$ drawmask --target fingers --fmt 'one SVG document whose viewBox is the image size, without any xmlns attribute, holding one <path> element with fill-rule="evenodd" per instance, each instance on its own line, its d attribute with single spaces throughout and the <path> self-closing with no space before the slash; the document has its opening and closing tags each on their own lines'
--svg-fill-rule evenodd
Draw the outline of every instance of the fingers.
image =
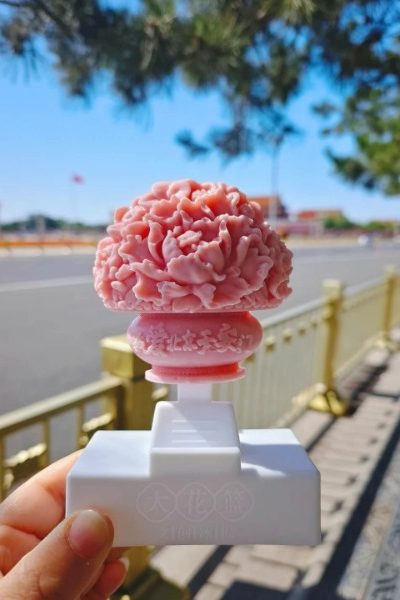
<svg viewBox="0 0 400 600">
<path fill-rule="evenodd" d="M 121 558 L 123 554 L 126 550 L 126 548 L 112 548 L 107 558 L 107 562 L 110 562 L 115 561 Z"/>
<path fill-rule="evenodd" d="M 0 525 L 0 569 L 4 575 L 8 573 L 23 556 L 32 550 L 40 542 L 36 536 L 22 532 L 6 525 Z"/>
<path fill-rule="evenodd" d="M 8 598 L 30 600 L 57 598 L 57 600 L 76 600 L 87 594 L 99 579 L 103 586 L 114 584 L 121 575 L 121 567 L 115 566 L 115 562 L 104 564 L 111 549 L 113 537 L 113 528 L 109 519 L 92 510 L 84 510 L 72 516 L 61 523 L 40 543 L 19 562 L 0 582 L 0 598 Z"/>
<path fill-rule="evenodd" d="M 0 506 L 0 526 L 5 525 L 14 529 L 25 532 L 39 539 L 43 538 L 64 518 L 65 504 L 65 482 L 67 474 L 79 456 L 80 451 L 58 461 L 37 474 L 12 493 Z"/>
<path fill-rule="evenodd" d="M 126 576 L 129 564 L 129 561 L 125 558 L 121 558 L 121 559 L 107 563 L 105 566 L 103 571 L 98 580 L 91 591 L 86 595 L 85 600 L 104 600 L 112 595 L 122 584 Z"/>
</svg>

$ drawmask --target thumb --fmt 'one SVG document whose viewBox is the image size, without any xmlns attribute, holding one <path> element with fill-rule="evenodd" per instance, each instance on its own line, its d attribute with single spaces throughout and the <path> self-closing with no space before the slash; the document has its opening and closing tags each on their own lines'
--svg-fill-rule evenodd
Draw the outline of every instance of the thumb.
<svg viewBox="0 0 400 600">
<path fill-rule="evenodd" d="M 53 598 L 60 600 L 77 600 L 93 586 L 101 573 L 103 565 L 111 548 L 113 537 L 113 529 L 111 521 L 94 510 L 84 510 L 68 518 L 61 523 L 41 542 L 30 552 L 23 557 L 17 564 L 0 582 L 0 598 L 8 598 L 30 600 L 49 600 Z"/>
</svg>

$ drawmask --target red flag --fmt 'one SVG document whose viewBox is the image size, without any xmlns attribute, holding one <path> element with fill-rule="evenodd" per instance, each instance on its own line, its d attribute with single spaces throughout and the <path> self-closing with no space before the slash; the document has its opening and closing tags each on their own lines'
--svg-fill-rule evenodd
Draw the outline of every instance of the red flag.
<svg viewBox="0 0 400 600">
<path fill-rule="evenodd" d="M 77 174 L 75 174 L 71 176 L 71 181 L 76 184 L 82 184 L 84 183 L 84 179 L 81 175 Z"/>
</svg>

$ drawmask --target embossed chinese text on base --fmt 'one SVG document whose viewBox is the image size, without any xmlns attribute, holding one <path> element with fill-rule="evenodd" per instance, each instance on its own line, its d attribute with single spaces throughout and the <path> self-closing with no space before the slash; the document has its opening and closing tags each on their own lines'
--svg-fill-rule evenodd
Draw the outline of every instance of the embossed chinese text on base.
<svg viewBox="0 0 400 600">
<path fill-rule="evenodd" d="M 185 544 L 317 544 L 320 538 L 319 473 L 307 457 L 306 453 L 289 430 L 246 430 L 240 433 L 241 472 L 197 475 L 151 476 L 149 467 L 150 439 L 148 432 L 97 432 L 70 475 L 67 503 L 69 513 L 86 505 L 90 497 L 93 504 L 109 514 L 115 526 L 115 546 Z"/>
</svg>

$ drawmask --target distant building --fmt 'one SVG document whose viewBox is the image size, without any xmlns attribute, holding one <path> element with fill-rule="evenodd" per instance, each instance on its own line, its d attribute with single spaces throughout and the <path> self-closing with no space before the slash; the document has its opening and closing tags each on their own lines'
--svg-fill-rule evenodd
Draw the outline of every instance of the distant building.
<svg viewBox="0 0 400 600">
<path fill-rule="evenodd" d="M 324 224 L 327 219 L 346 219 L 346 218 L 342 210 L 338 208 L 319 208 L 317 209 L 304 209 L 298 212 L 294 216 L 294 220 L 300 228 L 304 227 L 304 231 L 307 231 L 306 235 L 317 236 L 322 235 L 325 229 Z"/>
<path fill-rule="evenodd" d="M 279 195 L 265 195 L 263 196 L 248 196 L 248 199 L 255 202 L 259 204 L 264 214 L 264 218 L 267 219 L 272 215 L 276 218 L 283 219 L 288 219 L 288 212 Z M 276 210 L 274 211 L 275 206 Z"/>
<path fill-rule="evenodd" d="M 323 221 L 328 218 L 346 218 L 341 209 L 333 208 L 331 209 L 305 209 L 298 212 L 296 216 L 298 220 L 303 221 L 312 221 L 319 222 Z"/>
</svg>

